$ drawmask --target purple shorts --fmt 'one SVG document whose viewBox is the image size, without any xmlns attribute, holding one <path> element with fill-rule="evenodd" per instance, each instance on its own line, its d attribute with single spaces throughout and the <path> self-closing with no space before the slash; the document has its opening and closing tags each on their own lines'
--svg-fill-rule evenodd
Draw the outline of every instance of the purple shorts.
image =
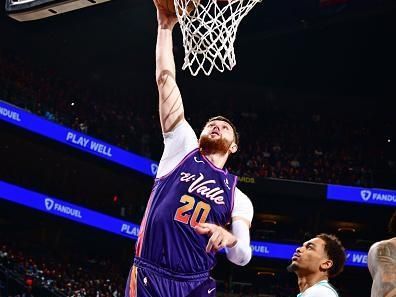
<svg viewBox="0 0 396 297">
<path fill-rule="evenodd" d="M 212 297 L 216 295 L 216 281 L 209 276 L 209 272 L 189 274 L 175 273 L 165 269 L 160 268 L 137 257 L 136 257 L 133 265 L 130 271 L 125 291 L 125 297 L 202 297 L 207 296 Z"/>
</svg>

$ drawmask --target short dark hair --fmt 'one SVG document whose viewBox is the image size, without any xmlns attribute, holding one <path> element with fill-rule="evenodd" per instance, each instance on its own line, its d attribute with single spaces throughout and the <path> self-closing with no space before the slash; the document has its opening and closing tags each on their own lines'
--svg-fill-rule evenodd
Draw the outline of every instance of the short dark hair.
<svg viewBox="0 0 396 297">
<path fill-rule="evenodd" d="M 233 123 L 232 121 L 227 118 L 223 116 L 214 116 L 216 117 L 212 117 L 206 122 L 205 127 L 209 122 L 216 121 L 222 121 L 226 122 L 232 127 L 234 134 L 235 143 L 238 145 L 239 145 L 239 133 L 237 131 L 236 127 Z"/>
<path fill-rule="evenodd" d="M 327 254 L 329 258 L 333 263 L 332 267 L 328 271 L 329 278 L 334 277 L 340 274 L 343 270 L 346 259 L 345 250 L 340 240 L 334 235 L 322 233 L 315 237 L 322 239 L 325 243 L 324 249 Z"/>
<path fill-rule="evenodd" d="M 389 221 L 388 228 L 389 233 L 392 235 L 396 235 L 396 210 L 391 217 Z"/>
</svg>

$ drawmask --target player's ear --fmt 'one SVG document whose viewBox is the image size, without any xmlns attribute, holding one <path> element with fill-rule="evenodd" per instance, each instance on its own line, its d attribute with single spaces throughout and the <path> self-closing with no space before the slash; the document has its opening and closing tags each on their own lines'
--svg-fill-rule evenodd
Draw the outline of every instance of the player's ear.
<svg viewBox="0 0 396 297">
<path fill-rule="evenodd" d="M 320 266 L 320 268 L 324 271 L 328 271 L 333 265 L 333 261 L 329 259 L 328 259 L 324 261 L 323 261 Z"/>
<path fill-rule="evenodd" d="M 230 152 L 233 154 L 237 152 L 238 148 L 237 144 L 233 142 L 230 147 Z"/>
</svg>

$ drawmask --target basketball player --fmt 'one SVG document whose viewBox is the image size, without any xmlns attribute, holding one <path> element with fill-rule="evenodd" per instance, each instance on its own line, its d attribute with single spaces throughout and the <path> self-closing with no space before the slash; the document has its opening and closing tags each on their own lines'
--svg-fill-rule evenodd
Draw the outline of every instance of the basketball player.
<svg viewBox="0 0 396 297">
<path fill-rule="evenodd" d="M 368 258 L 368 267 L 372 277 L 373 281 L 371 293 L 371 297 L 396 297 L 396 237 L 390 239 L 381 241 L 373 244 L 369 251 Z M 396 236 L 396 211 L 395 211 L 390 220 L 389 225 L 389 231 L 391 235 Z"/>
<path fill-rule="evenodd" d="M 165 297 L 200 296 L 216 296 L 216 282 L 208 275 L 215 264 L 215 253 L 225 247 L 227 259 L 238 265 L 245 265 L 250 261 L 252 254 L 249 230 L 253 214 L 253 208 L 249 198 L 236 188 L 236 177 L 226 171 L 224 166 L 229 156 L 237 151 L 238 135 L 235 126 L 226 118 L 219 116 L 208 120 L 198 140 L 193 130 L 185 119 L 182 98 L 175 80 L 175 67 L 172 49 L 172 30 L 177 21 L 176 16 L 170 14 L 155 3 L 157 10 L 158 30 L 156 50 L 156 76 L 159 94 L 159 107 L 160 119 L 165 145 L 152 191 L 141 226 L 136 246 L 136 253 L 124 296 L 131 297 L 161 296 Z M 225 226 L 231 222 L 230 232 L 226 230 Z"/>
<path fill-rule="evenodd" d="M 334 287 L 329 283 L 329 278 L 335 277 L 342 272 L 346 258 L 344 248 L 338 238 L 333 235 L 325 234 L 322 233 L 304 243 L 303 246 L 299 247 L 293 255 L 291 264 L 288 267 L 288 271 L 293 272 L 297 275 L 300 293 L 296 297 L 338 297 L 338 294 Z"/>
</svg>

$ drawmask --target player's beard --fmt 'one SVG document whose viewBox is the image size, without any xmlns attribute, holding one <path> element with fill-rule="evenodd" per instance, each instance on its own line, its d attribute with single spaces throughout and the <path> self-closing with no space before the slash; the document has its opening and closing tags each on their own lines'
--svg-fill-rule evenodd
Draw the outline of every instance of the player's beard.
<svg viewBox="0 0 396 297">
<path fill-rule="evenodd" d="M 226 154 L 228 151 L 231 145 L 231 143 L 227 141 L 227 140 L 221 137 L 217 139 L 210 138 L 208 135 L 202 135 L 199 139 L 199 147 L 202 153 L 207 155 L 212 154 L 220 153 L 221 154 Z"/>
</svg>

